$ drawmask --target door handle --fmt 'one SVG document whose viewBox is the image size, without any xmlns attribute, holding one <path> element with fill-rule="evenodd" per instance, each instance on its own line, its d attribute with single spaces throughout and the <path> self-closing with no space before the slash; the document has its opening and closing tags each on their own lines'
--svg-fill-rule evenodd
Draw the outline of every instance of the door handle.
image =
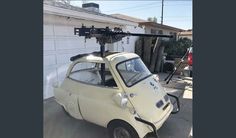
<svg viewBox="0 0 236 138">
<path fill-rule="evenodd" d="M 131 93 L 128 95 L 132 98 L 138 95 L 136 94 L 138 93 Z"/>
</svg>

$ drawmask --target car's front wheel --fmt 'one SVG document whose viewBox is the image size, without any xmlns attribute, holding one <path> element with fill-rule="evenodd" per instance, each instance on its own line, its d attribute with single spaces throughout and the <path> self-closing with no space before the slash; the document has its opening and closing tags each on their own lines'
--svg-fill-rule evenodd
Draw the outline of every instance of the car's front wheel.
<svg viewBox="0 0 236 138">
<path fill-rule="evenodd" d="M 137 138 L 139 137 L 137 133 L 134 128 L 127 123 L 122 121 L 117 121 L 113 123 L 108 126 L 108 129 L 110 138 Z"/>
</svg>

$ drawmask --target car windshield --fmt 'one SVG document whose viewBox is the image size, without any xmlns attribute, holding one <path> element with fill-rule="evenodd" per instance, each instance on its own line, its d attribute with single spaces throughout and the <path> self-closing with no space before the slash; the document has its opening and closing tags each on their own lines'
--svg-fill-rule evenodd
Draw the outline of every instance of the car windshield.
<svg viewBox="0 0 236 138">
<path fill-rule="evenodd" d="M 141 81 L 151 75 L 151 73 L 147 68 L 140 58 L 133 58 L 135 59 L 131 59 L 124 62 L 118 63 L 117 68 L 118 71 L 125 83 L 128 87 L 132 86 L 137 83 Z"/>
</svg>

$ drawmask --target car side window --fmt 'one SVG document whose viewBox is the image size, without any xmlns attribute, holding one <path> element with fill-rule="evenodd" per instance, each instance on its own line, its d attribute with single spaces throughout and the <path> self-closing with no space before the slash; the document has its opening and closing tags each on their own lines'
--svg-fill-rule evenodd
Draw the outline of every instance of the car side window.
<svg viewBox="0 0 236 138">
<path fill-rule="evenodd" d="M 73 79 L 74 80 L 87 83 L 92 84 L 98 84 L 100 82 L 99 77 L 96 72 L 97 72 L 96 65 L 96 63 L 92 63 L 83 62 L 75 64 L 70 73 L 69 78 Z"/>
<path fill-rule="evenodd" d="M 71 71 L 69 75 L 69 79 L 70 78 L 77 81 L 82 82 L 89 84 L 101 86 L 108 87 L 117 87 L 117 86 L 113 77 L 108 67 L 106 65 L 105 70 L 105 83 L 106 84 L 102 85 L 101 72 L 101 64 L 99 63 L 84 62 L 80 62 L 80 63 L 75 64 Z"/>
<path fill-rule="evenodd" d="M 111 87 L 116 88 L 117 86 L 117 85 L 113 77 L 113 76 L 110 71 L 107 65 L 105 63 L 105 82 L 104 86 L 107 87 Z M 98 65 L 100 75 L 101 77 L 101 64 Z"/>
</svg>

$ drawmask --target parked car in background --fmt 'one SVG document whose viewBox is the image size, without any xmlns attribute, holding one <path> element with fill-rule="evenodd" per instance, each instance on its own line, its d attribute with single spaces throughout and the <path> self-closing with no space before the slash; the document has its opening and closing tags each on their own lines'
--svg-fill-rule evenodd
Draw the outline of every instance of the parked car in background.
<svg viewBox="0 0 236 138">
<path fill-rule="evenodd" d="M 193 47 L 191 47 L 189 48 L 188 59 L 188 64 L 190 72 L 190 77 L 192 77 L 192 63 L 193 65 L 192 57 L 193 51 Z"/>
</svg>

